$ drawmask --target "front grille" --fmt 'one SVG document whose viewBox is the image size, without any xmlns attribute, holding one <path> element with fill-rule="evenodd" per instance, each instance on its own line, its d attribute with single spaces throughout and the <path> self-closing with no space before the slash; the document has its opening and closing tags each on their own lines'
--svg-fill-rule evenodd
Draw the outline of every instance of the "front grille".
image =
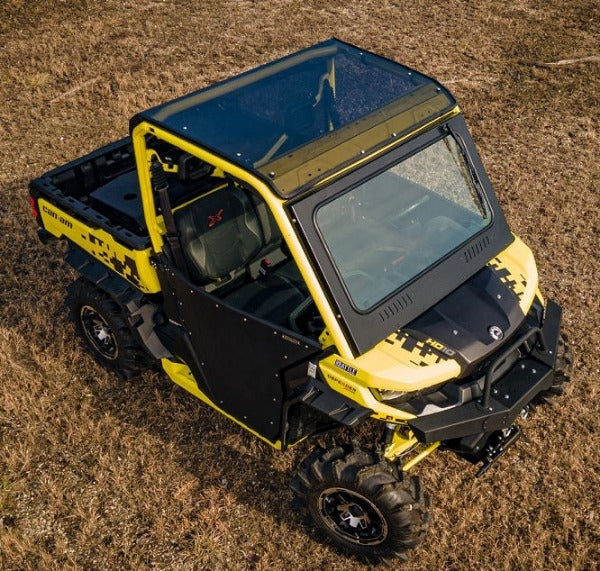
<svg viewBox="0 0 600 571">
<path fill-rule="evenodd" d="M 379 311 L 379 316 L 382 322 L 383 322 L 400 313 L 405 310 L 408 306 L 412 305 L 413 301 L 409 294 L 404 293 L 399 296 L 391 301 L 387 306 Z"/>
<path fill-rule="evenodd" d="M 466 263 L 469 263 L 480 255 L 490 244 L 490 240 L 489 236 L 485 236 L 478 241 L 472 244 L 466 249 L 462 252 Z"/>
</svg>

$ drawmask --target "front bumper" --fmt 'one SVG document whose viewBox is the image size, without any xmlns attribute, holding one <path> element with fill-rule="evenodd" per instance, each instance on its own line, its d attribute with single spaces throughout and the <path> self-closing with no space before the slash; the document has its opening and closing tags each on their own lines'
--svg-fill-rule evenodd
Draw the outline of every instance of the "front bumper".
<svg viewBox="0 0 600 571">
<path fill-rule="evenodd" d="M 548 299 L 543 326 L 538 330 L 530 332 L 538 338 L 532 351 L 525 357 L 520 359 L 502 376 L 493 384 L 492 377 L 493 369 L 503 361 L 515 348 L 514 343 L 501 353 L 490 366 L 489 381 L 486 394 L 480 399 L 471 401 L 451 409 L 417 418 L 408 423 L 418 440 L 425 443 L 454 440 L 510 428 L 521 411 L 541 392 L 551 387 L 553 381 L 562 310 L 556 303 Z"/>
</svg>

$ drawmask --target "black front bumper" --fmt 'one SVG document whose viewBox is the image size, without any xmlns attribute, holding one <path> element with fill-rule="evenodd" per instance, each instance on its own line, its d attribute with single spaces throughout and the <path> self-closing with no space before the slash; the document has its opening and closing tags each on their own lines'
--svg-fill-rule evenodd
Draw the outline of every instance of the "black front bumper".
<svg viewBox="0 0 600 571">
<path fill-rule="evenodd" d="M 509 428 L 520 413 L 539 393 L 549 388 L 553 381 L 562 310 L 556 303 L 548 299 L 542 328 L 529 333 L 538 338 L 533 349 L 527 356 L 517 361 L 502 377 L 492 384 L 492 374 L 496 364 L 500 364 L 507 355 L 516 348 L 512 343 L 490 366 L 487 394 L 481 398 L 447 410 L 418 418 L 408 423 L 418 440 L 425 443 L 440 441 L 448 441 Z"/>
</svg>

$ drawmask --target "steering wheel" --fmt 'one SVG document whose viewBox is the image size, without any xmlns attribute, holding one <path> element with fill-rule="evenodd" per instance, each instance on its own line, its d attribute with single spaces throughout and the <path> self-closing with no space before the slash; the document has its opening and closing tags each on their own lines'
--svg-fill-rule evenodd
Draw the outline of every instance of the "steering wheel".
<svg viewBox="0 0 600 571">
<path fill-rule="evenodd" d="M 314 336 L 318 336 L 325 327 L 322 318 L 318 312 L 313 299 L 310 296 L 305 299 L 295 308 L 291 312 L 288 318 L 289 325 L 292 330 L 303 335 Z"/>
<path fill-rule="evenodd" d="M 379 255 L 383 262 L 383 275 L 393 272 L 397 272 L 402 263 L 409 253 L 406 247 L 400 246 L 381 246 L 375 248 L 374 253 Z"/>
</svg>

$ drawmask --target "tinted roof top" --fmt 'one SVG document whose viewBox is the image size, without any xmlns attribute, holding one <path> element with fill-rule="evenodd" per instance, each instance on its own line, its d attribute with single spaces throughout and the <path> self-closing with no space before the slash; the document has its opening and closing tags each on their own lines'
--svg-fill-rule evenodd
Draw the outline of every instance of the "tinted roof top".
<svg viewBox="0 0 600 571">
<path fill-rule="evenodd" d="M 332 39 L 144 112 L 141 116 L 216 152 L 245 167 L 269 175 L 282 194 L 288 195 L 300 186 L 348 161 L 348 156 L 377 145 L 399 132 L 410 129 L 454 107 L 455 103 L 451 96 L 430 78 L 384 58 L 364 51 L 335 39 Z M 340 145 L 368 132 L 370 136 L 345 151 Z M 389 121 L 401 113 L 403 121 Z M 383 124 L 387 127 L 373 131 L 373 127 Z"/>
</svg>

